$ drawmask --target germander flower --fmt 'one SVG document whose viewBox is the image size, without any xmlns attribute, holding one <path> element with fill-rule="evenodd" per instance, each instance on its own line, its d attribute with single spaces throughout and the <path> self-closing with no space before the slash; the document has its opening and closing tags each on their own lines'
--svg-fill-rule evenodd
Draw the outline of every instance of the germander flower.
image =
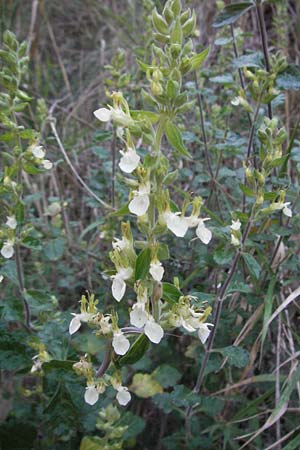
<svg viewBox="0 0 300 450">
<path fill-rule="evenodd" d="M 131 201 L 128 206 L 130 212 L 138 216 L 143 216 L 147 211 L 150 204 L 149 193 L 150 195 L 150 185 L 151 184 L 148 183 L 140 185 L 137 191 L 133 191 L 134 197 Z"/>
<path fill-rule="evenodd" d="M 157 344 L 160 342 L 164 335 L 164 331 L 162 327 L 157 323 L 155 322 L 153 317 L 149 316 L 148 320 L 145 325 L 144 330 L 145 334 L 149 339 L 153 343 Z"/>
<path fill-rule="evenodd" d="M 92 406 L 93 405 L 98 401 L 99 397 L 99 393 L 95 385 L 90 385 L 86 387 L 85 395 L 84 396 L 85 402 Z"/>
<path fill-rule="evenodd" d="M 32 146 L 30 149 L 33 156 L 39 159 L 43 159 L 46 153 L 46 152 L 42 146 L 40 145 L 35 145 L 37 146 Z"/>
<path fill-rule="evenodd" d="M 166 224 L 168 229 L 178 237 L 184 237 L 189 227 L 188 222 L 185 217 L 180 217 L 181 212 L 174 213 L 170 211 L 167 211 L 163 213 L 163 220 L 164 220 Z"/>
<path fill-rule="evenodd" d="M 212 238 L 212 232 L 205 226 L 204 222 L 207 220 L 209 220 L 209 218 L 204 218 L 206 219 L 197 219 L 199 220 L 198 225 L 196 229 L 196 234 L 199 239 L 205 244 L 207 245 L 210 241 Z"/>
<path fill-rule="evenodd" d="M 288 205 L 292 204 L 290 203 L 292 202 L 285 202 L 287 203 L 283 203 L 283 207 L 282 210 L 283 214 L 290 218 L 292 217 L 292 212 L 291 207 L 290 209 Z"/>
<path fill-rule="evenodd" d="M 154 280 L 158 282 L 159 282 L 162 280 L 164 272 L 164 267 L 163 267 L 161 262 L 157 260 L 156 261 L 152 261 L 150 264 L 150 267 L 149 272 Z"/>
<path fill-rule="evenodd" d="M 134 270 L 130 267 L 126 268 L 120 268 L 116 274 L 116 275 L 112 276 L 113 281 L 112 286 L 112 294 L 115 299 L 119 302 L 123 297 L 125 293 L 126 289 L 126 285 L 125 280 L 129 279 L 132 275 L 133 271 Z"/>
<path fill-rule="evenodd" d="M 116 354 L 121 355 L 122 355 L 126 354 L 130 346 L 130 342 L 129 341 L 124 334 L 120 331 L 119 331 L 115 333 L 113 338 L 112 345 Z"/>
<path fill-rule="evenodd" d="M 73 317 L 74 316 L 69 325 L 69 331 L 70 335 L 71 335 L 78 331 L 81 326 L 82 321 L 84 323 L 85 323 L 89 322 L 94 315 L 95 314 L 87 313 L 82 313 L 78 314 L 72 313 Z"/>
<path fill-rule="evenodd" d="M 14 229 L 17 227 L 17 222 L 15 216 L 7 216 L 7 219 L 6 224 L 9 228 Z"/>
<path fill-rule="evenodd" d="M 103 122 L 108 122 L 112 120 L 113 121 L 117 123 L 118 125 L 126 127 L 133 123 L 133 119 L 120 108 L 119 107 L 115 108 L 111 106 L 108 107 L 110 108 L 101 108 L 97 110 L 93 113 L 95 117 L 99 120 Z"/>
<path fill-rule="evenodd" d="M 127 148 L 126 152 L 120 151 L 121 155 L 122 153 L 122 158 L 120 159 L 119 166 L 122 171 L 126 173 L 131 173 L 135 170 L 138 165 L 140 161 L 140 157 L 133 148 Z"/>
<path fill-rule="evenodd" d="M 148 315 L 146 311 L 145 310 L 145 305 L 142 303 L 137 302 L 133 307 L 131 312 L 130 313 L 130 323 L 134 326 L 138 328 L 139 328 L 143 327 L 146 323 L 148 319 Z"/>
<path fill-rule="evenodd" d="M 14 242 L 11 240 L 9 240 L 5 242 L 4 243 L 1 250 L 1 255 L 6 259 L 10 259 L 14 254 Z"/>
<path fill-rule="evenodd" d="M 131 395 L 127 387 L 121 385 L 116 396 L 116 398 L 118 402 L 121 406 L 125 406 L 129 403 L 131 399 Z"/>
<path fill-rule="evenodd" d="M 214 325 L 210 323 L 201 323 L 198 329 L 198 336 L 203 345 L 204 344 L 205 344 L 209 336 L 211 331 L 209 328 L 209 326 L 211 326 L 213 327 Z"/>
<path fill-rule="evenodd" d="M 53 163 L 49 160 L 46 159 L 41 162 L 41 163 L 44 169 L 48 170 L 52 169 L 53 165 Z"/>
</svg>

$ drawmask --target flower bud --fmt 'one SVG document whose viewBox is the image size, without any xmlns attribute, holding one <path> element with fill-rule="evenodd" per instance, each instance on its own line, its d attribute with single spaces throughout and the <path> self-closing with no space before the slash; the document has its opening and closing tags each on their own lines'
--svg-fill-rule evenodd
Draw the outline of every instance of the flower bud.
<svg viewBox="0 0 300 450">
<path fill-rule="evenodd" d="M 164 35 L 168 35 L 169 33 L 169 29 L 168 24 L 164 18 L 164 17 L 159 14 L 158 13 L 156 8 L 155 8 L 152 14 L 152 21 L 155 29 L 160 33 Z"/>
</svg>

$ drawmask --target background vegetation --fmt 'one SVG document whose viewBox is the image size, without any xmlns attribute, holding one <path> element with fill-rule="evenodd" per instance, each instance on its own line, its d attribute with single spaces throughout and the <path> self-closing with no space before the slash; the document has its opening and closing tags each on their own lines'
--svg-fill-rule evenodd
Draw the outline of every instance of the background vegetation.
<svg viewBox="0 0 300 450">
<path fill-rule="evenodd" d="M 299 175 L 300 3 L 296 0 L 265 1 L 262 6 L 274 87 L 278 90 L 272 99 L 272 112 L 286 132 L 282 157 L 266 183 L 267 201 L 275 202 L 281 190 L 287 190 L 285 201 L 292 203 L 293 219 L 278 213 L 263 217 L 252 230 L 246 243 L 248 256 L 240 261 L 225 299 L 214 347 L 204 371 L 201 392 L 194 388 L 205 351 L 199 340 L 177 329 L 157 346 L 152 346 L 138 362 L 123 369 L 123 376 L 134 398 L 127 408 L 117 406 L 110 391 L 91 407 L 83 402 L 85 383 L 71 368 L 80 355 L 91 354 L 95 364 L 101 364 L 106 346 L 86 328 L 71 339 L 68 332 L 71 312 L 78 312 L 78 301 L 87 291 L 95 294 L 105 312 L 112 309 L 109 253 L 113 237 L 118 235 L 122 217 L 109 214 L 99 199 L 118 209 L 127 199 L 128 189 L 119 175 L 117 165 L 121 145 L 113 128 L 99 125 L 91 112 L 110 101 L 108 93 L 120 89 L 132 109 L 148 109 L 140 93 L 148 82 L 135 59 L 150 61 L 153 36 L 151 14 L 155 6 L 161 12 L 165 2 L 149 0 L 50 0 L 7 0 L 0 3 L 1 47 L 5 45 L 5 30 L 11 30 L 20 42 L 26 40 L 29 64 L 22 76 L 22 88 L 32 99 L 27 107 L 16 112 L 17 124 L 27 130 L 39 130 L 49 159 L 55 164 L 52 170 L 43 171 L 30 167 L 22 173 L 22 202 L 26 215 L 20 251 L 24 274 L 22 293 L 15 259 L 1 259 L 0 273 L 3 277 L 0 287 L 1 307 L 0 336 L 0 446 L 2 450 L 24 449 L 87 450 L 110 449 L 278 449 L 291 450 L 300 448 L 299 413 L 300 409 L 299 260 Z M 256 5 L 220 15 L 229 2 L 201 0 L 184 2 L 197 14 L 197 26 L 193 40 L 197 52 L 210 47 L 209 54 L 200 71 L 188 75 L 185 86 L 196 105 L 181 119 L 180 130 L 194 161 L 178 158 L 164 141 L 164 148 L 170 163 L 180 173 L 175 185 L 175 200 L 184 198 L 187 194 L 203 196 L 205 214 L 209 216 L 213 239 L 208 247 L 170 236 L 166 240 L 172 251 L 164 270 L 168 281 L 179 275 L 181 289 L 213 307 L 234 259 L 235 249 L 230 243 L 230 224 L 232 219 L 247 222 L 245 205 L 251 205 L 255 196 L 244 182 L 245 165 L 258 159 L 260 143 L 257 131 L 268 114 L 268 101 L 259 104 L 256 113 L 252 81 L 244 70 L 257 74 L 266 64 Z M 1 103 L 0 176 L 4 187 L 8 154 L 15 145 L 5 136 L 4 107 Z M 1 243 L 4 238 L 6 217 L 14 199 L 1 187 Z M 233 104 L 246 84 L 245 97 L 254 108 L 254 112 Z M 23 293 L 31 312 L 30 324 L 24 321 Z M 120 319 L 124 320 L 128 307 L 124 302 L 117 308 Z M 275 70 L 283 56 L 289 65 Z M 249 160 L 245 157 L 249 143 L 254 152 Z M 43 367 L 33 365 L 36 354 Z"/>
</svg>

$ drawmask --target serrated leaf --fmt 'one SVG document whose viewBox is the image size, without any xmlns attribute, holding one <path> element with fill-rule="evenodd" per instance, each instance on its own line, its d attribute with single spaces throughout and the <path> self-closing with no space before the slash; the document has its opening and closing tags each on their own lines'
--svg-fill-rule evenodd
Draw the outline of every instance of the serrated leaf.
<svg viewBox="0 0 300 450">
<path fill-rule="evenodd" d="M 61 238 L 56 238 L 51 240 L 47 243 L 43 249 L 43 252 L 46 258 L 51 261 L 55 261 L 59 260 L 62 256 L 64 252 L 65 246 L 65 239 Z"/>
<path fill-rule="evenodd" d="M 163 388 L 166 388 L 174 386 L 178 382 L 182 375 L 181 374 L 177 369 L 167 364 L 163 364 L 158 367 L 155 370 L 152 374 L 152 375 L 158 382 Z"/>
<path fill-rule="evenodd" d="M 182 136 L 180 131 L 178 127 L 173 123 L 169 120 L 168 120 L 165 125 L 165 131 L 167 139 L 170 145 L 174 148 L 181 154 L 189 158 L 192 158 L 190 154 L 183 144 Z"/>
<path fill-rule="evenodd" d="M 247 253 L 242 253 L 242 256 L 251 275 L 255 277 L 257 279 L 259 279 L 261 268 L 259 264 L 256 260 L 251 254 Z"/>
<path fill-rule="evenodd" d="M 238 3 L 235 3 L 227 5 L 218 15 L 215 20 L 213 24 L 213 27 L 217 28 L 232 24 L 239 18 L 254 6 L 254 2 L 242 2 Z"/>
<path fill-rule="evenodd" d="M 244 367 L 248 364 L 249 360 L 249 355 L 248 351 L 240 347 L 234 346 L 229 346 L 220 349 L 216 349 L 215 351 L 220 353 L 224 356 L 223 357 L 227 358 L 227 363 L 235 367 L 240 368 Z"/>
<path fill-rule="evenodd" d="M 140 252 L 136 260 L 135 271 L 135 281 L 139 280 L 143 280 L 148 274 L 151 260 L 151 252 L 150 248 L 146 248 Z"/>
</svg>

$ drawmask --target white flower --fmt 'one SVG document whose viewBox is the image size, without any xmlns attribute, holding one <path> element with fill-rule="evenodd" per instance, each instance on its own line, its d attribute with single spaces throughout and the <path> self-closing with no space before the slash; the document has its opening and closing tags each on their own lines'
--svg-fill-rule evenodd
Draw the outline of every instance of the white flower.
<svg viewBox="0 0 300 450">
<path fill-rule="evenodd" d="M 112 345 L 116 354 L 121 355 L 122 355 L 126 354 L 130 346 L 130 342 L 129 341 L 121 331 L 115 333 L 113 338 Z"/>
<path fill-rule="evenodd" d="M 44 157 L 46 153 L 44 149 L 41 145 L 36 145 L 38 146 L 33 146 L 31 149 L 32 154 L 37 158 L 40 159 L 44 158 Z"/>
<path fill-rule="evenodd" d="M 164 272 L 164 269 L 160 261 L 155 261 L 157 262 L 151 262 L 149 271 L 151 275 L 155 281 L 159 282 L 162 280 Z"/>
<path fill-rule="evenodd" d="M 115 299 L 119 302 L 123 297 L 125 293 L 126 289 L 126 285 L 125 280 L 129 279 L 132 275 L 133 271 L 132 268 L 128 267 L 129 268 L 123 268 L 119 269 L 116 275 L 112 276 L 113 281 L 112 286 L 112 294 Z"/>
<path fill-rule="evenodd" d="M 150 195 L 150 187 L 149 183 L 141 185 L 140 185 L 138 190 L 133 192 L 134 193 L 134 197 L 131 201 L 128 206 L 130 212 L 138 216 L 140 216 L 144 215 L 147 211 L 150 204 L 149 193 Z"/>
<path fill-rule="evenodd" d="M 106 108 L 101 108 L 93 112 L 94 116 L 99 120 L 103 122 L 107 122 L 111 120 L 111 110 Z"/>
<path fill-rule="evenodd" d="M 133 307 L 131 312 L 130 313 L 130 323 L 134 326 L 138 328 L 139 328 L 143 327 L 146 323 L 148 319 L 148 315 L 146 311 L 145 310 L 144 304 L 138 303 L 136 303 Z"/>
<path fill-rule="evenodd" d="M 121 159 L 120 158 L 119 166 L 122 171 L 126 173 L 131 173 L 135 170 L 139 163 L 140 159 L 140 157 L 133 148 L 129 148 L 124 152 L 119 152 L 123 155 Z"/>
<path fill-rule="evenodd" d="M 126 240 L 124 237 L 122 239 L 114 238 L 115 240 L 115 242 L 112 242 L 112 246 L 115 251 L 115 249 L 119 250 L 123 250 L 127 248 L 131 247 L 130 242 L 127 238 Z"/>
<path fill-rule="evenodd" d="M 2 247 L 1 252 L 1 254 L 4 258 L 9 259 L 14 255 L 14 249 L 13 242 L 11 241 L 6 241 Z"/>
<path fill-rule="evenodd" d="M 44 168 L 44 169 L 48 170 L 52 169 L 53 165 L 53 163 L 49 160 L 45 159 L 47 160 L 43 160 L 41 163 Z"/>
<path fill-rule="evenodd" d="M 82 313 L 78 314 L 72 313 L 73 317 L 74 316 L 69 325 L 69 331 L 70 335 L 71 335 L 78 331 L 81 326 L 81 323 L 84 322 L 88 322 L 94 315 L 90 313 Z"/>
<path fill-rule="evenodd" d="M 161 326 L 155 322 L 153 318 L 151 317 L 150 317 L 145 326 L 144 331 L 146 335 L 149 339 L 152 342 L 158 344 L 164 336 L 164 332 Z"/>
<path fill-rule="evenodd" d="M 1 284 L 4 278 L 3 275 L 0 275 L 0 282 Z"/>
<path fill-rule="evenodd" d="M 231 227 L 230 225 L 231 230 L 238 231 L 239 231 L 241 227 L 241 223 L 239 219 L 235 221 L 233 219 L 232 222 Z"/>
<path fill-rule="evenodd" d="M 110 106 L 109 105 L 109 109 L 107 108 L 101 108 L 97 110 L 93 113 L 97 119 L 103 122 L 109 122 L 110 120 L 115 121 L 118 125 L 126 127 L 127 126 L 134 122 L 133 121 L 131 117 L 127 114 L 120 108 L 114 108 Z"/>
<path fill-rule="evenodd" d="M 163 218 L 169 230 L 174 233 L 177 237 L 184 237 L 189 227 L 189 225 L 188 221 L 185 217 L 181 217 L 179 213 L 173 213 L 169 211 L 168 211 L 163 214 Z"/>
<path fill-rule="evenodd" d="M 209 323 L 201 323 L 198 329 L 198 336 L 203 345 L 204 344 L 205 344 L 209 336 L 211 331 L 209 328 L 209 326 L 213 326 L 213 324 Z"/>
<path fill-rule="evenodd" d="M 89 385 L 91 386 L 87 386 L 84 397 L 86 403 L 90 404 L 88 405 L 93 405 L 98 401 L 99 397 L 99 393 L 97 389 L 94 385 Z"/>
<path fill-rule="evenodd" d="M 6 224 L 9 228 L 14 229 L 17 227 L 17 222 L 15 216 L 7 216 L 7 219 Z"/>
<path fill-rule="evenodd" d="M 210 219 L 199 219 L 199 222 L 196 230 L 196 234 L 199 239 L 205 244 L 208 244 L 210 241 L 212 237 L 212 232 L 205 226 L 204 221 Z"/>
<path fill-rule="evenodd" d="M 291 218 L 292 216 L 292 212 L 291 208 L 290 208 L 287 206 L 291 204 L 290 202 L 287 202 L 283 204 L 283 208 L 282 211 L 285 216 L 286 214 L 286 216 Z"/>
<path fill-rule="evenodd" d="M 129 403 L 131 399 L 131 395 L 127 387 L 121 386 L 118 388 L 118 392 L 116 396 L 116 398 L 118 402 L 121 406 L 125 406 Z"/>
<path fill-rule="evenodd" d="M 236 96 L 238 97 L 234 97 L 231 101 L 231 104 L 234 106 L 238 106 L 240 104 L 241 98 L 242 97 Z"/>
</svg>

